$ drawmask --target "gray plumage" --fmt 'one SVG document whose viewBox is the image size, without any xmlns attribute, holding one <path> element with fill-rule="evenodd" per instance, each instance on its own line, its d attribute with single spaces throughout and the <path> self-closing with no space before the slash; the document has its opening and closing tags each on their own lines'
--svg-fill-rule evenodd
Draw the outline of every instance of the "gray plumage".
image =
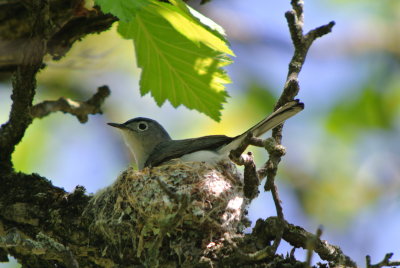
<svg viewBox="0 0 400 268">
<path fill-rule="evenodd" d="M 179 158 L 185 161 L 197 161 L 214 162 L 227 159 L 230 151 L 238 147 L 247 134 L 251 131 L 255 137 L 258 137 L 304 109 L 304 104 L 299 102 L 298 99 L 287 103 L 244 133 L 235 137 L 230 137 L 223 135 L 213 135 L 181 140 L 172 140 L 163 127 L 156 121 L 148 118 L 140 117 L 132 119 L 122 124 L 110 123 L 108 124 L 122 130 L 125 142 L 135 157 L 139 169 L 150 166 L 157 166 L 169 160 Z"/>
</svg>

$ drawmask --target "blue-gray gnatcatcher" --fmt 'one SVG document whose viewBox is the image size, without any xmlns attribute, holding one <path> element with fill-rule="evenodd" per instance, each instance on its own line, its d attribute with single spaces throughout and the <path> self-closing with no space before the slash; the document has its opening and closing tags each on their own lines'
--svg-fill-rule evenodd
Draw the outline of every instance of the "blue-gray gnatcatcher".
<svg viewBox="0 0 400 268">
<path fill-rule="evenodd" d="M 223 135 L 213 135 L 195 138 L 179 140 L 172 140 L 167 132 L 157 121 L 147 118 L 139 117 L 129 120 L 123 124 L 109 123 L 108 124 L 121 130 L 126 144 L 134 156 L 139 170 L 145 167 L 157 166 L 170 160 L 179 158 L 182 162 L 191 162 L 189 161 L 216 163 L 224 160 L 228 160 L 230 151 L 236 149 L 241 143 L 248 133 L 252 132 L 255 137 L 258 137 L 304 109 L 304 104 L 296 100 L 287 103 L 244 133 L 235 137 L 230 137 Z"/>
</svg>

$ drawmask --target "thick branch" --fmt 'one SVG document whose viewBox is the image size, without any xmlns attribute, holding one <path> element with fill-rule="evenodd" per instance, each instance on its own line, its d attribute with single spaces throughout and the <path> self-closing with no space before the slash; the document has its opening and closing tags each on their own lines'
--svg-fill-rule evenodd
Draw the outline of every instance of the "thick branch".
<svg viewBox="0 0 400 268">
<path fill-rule="evenodd" d="M 73 193 L 66 193 L 63 189 L 53 186 L 48 180 L 35 174 L 31 175 L 20 173 L 9 173 L 1 176 L 0 199 L 0 247 L 19 260 L 23 267 L 54 267 L 61 263 L 69 267 L 76 267 L 77 259 L 81 267 L 93 267 L 93 262 L 109 263 L 108 267 L 114 267 L 111 260 L 103 258 L 96 247 L 88 245 L 89 231 L 81 226 L 81 215 L 90 198 L 85 195 L 83 187 L 77 187 Z M 96 261 L 91 262 L 92 258 Z"/>
<path fill-rule="evenodd" d="M 63 245 L 59 243 L 50 237 L 40 232 L 36 237 L 36 241 L 25 237 L 19 233 L 17 229 L 13 228 L 4 236 L 0 238 L 0 247 L 7 248 L 17 248 L 21 251 L 34 252 L 38 255 L 46 255 L 48 259 L 55 260 L 65 263 L 67 268 L 78 268 L 79 266 L 71 251 Z"/>
<path fill-rule="evenodd" d="M 50 3 L 48 20 L 51 21 L 51 29 L 48 33 L 46 53 L 48 53 L 57 59 L 65 55 L 72 46 L 74 42 L 81 39 L 88 34 L 93 33 L 98 33 L 108 29 L 118 18 L 111 15 L 102 13 L 98 10 L 88 10 L 84 8 L 82 0 L 52 0 Z M 31 35 L 31 27 L 32 23 L 29 19 L 29 9 L 23 6 L 23 1 L 0 1 L 0 72 L 7 73 L 15 71 L 18 65 L 22 64 L 21 50 Z"/>
<path fill-rule="evenodd" d="M 27 2 L 31 11 L 30 15 L 31 29 L 31 35 L 28 40 L 23 46 L 22 51 L 22 61 L 16 70 L 13 76 L 13 92 L 11 98 L 13 102 L 8 122 L 0 127 L 0 172 L 9 172 L 12 168 L 11 155 L 15 147 L 21 140 L 27 128 L 32 123 L 31 109 L 36 86 L 36 74 L 42 66 L 42 62 L 46 49 L 46 38 L 49 21 L 49 7 L 47 1 L 39 1 L 39 3 L 33 2 Z"/>
<path fill-rule="evenodd" d="M 78 101 L 74 101 L 70 99 L 66 98 L 60 98 L 56 101 L 45 101 L 40 103 L 33 106 L 31 112 L 33 118 L 43 118 L 51 113 L 60 111 L 64 113 L 68 113 L 76 116 L 81 123 L 87 122 L 89 114 L 93 114 L 102 113 L 101 106 L 104 102 L 105 98 L 109 96 L 110 92 L 109 88 L 106 86 L 98 87 L 98 91 L 88 100 L 84 102 Z"/>
</svg>

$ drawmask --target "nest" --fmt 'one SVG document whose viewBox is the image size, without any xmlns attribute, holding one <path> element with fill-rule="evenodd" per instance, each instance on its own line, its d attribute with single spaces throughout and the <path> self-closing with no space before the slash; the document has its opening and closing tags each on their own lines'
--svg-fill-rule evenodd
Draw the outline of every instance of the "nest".
<svg viewBox="0 0 400 268">
<path fill-rule="evenodd" d="M 114 184 L 94 195 L 84 214 L 85 218 L 91 221 L 90 228 L 92 234 L 91 243 L 104 243 L 103 256 L 118 256 L 122 265 L 128 266 L 138 264 L 154 267 L 173 267 L 191 265 L 198 262 L 203 258 L 212 258 L 211 251 L 223 248 L 224 236 L 240 233 L 247 225 L 248 221 L 244 216 L 247 202 L 243 195 L 243 184 L 240 176 L 233 165 L 220 165 L 215 167 L 205 163 L 192 162 L 167 165 L 136 171 L 130 168 L 122 173 Z"/>
</svg>

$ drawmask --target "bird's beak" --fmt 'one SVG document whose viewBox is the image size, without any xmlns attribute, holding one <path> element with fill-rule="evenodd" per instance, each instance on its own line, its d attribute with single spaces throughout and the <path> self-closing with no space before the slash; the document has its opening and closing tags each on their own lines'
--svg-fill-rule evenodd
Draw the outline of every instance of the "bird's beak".
<svg viewBox="0 0 400 268">
<path fill-rule="evenodd" d="M 124 124 L 112 123 L 106 123 L 109 125 L 113 127 L 115 127 L 121 129 L 126 129 L 127 128 Z"/>
</svg>

